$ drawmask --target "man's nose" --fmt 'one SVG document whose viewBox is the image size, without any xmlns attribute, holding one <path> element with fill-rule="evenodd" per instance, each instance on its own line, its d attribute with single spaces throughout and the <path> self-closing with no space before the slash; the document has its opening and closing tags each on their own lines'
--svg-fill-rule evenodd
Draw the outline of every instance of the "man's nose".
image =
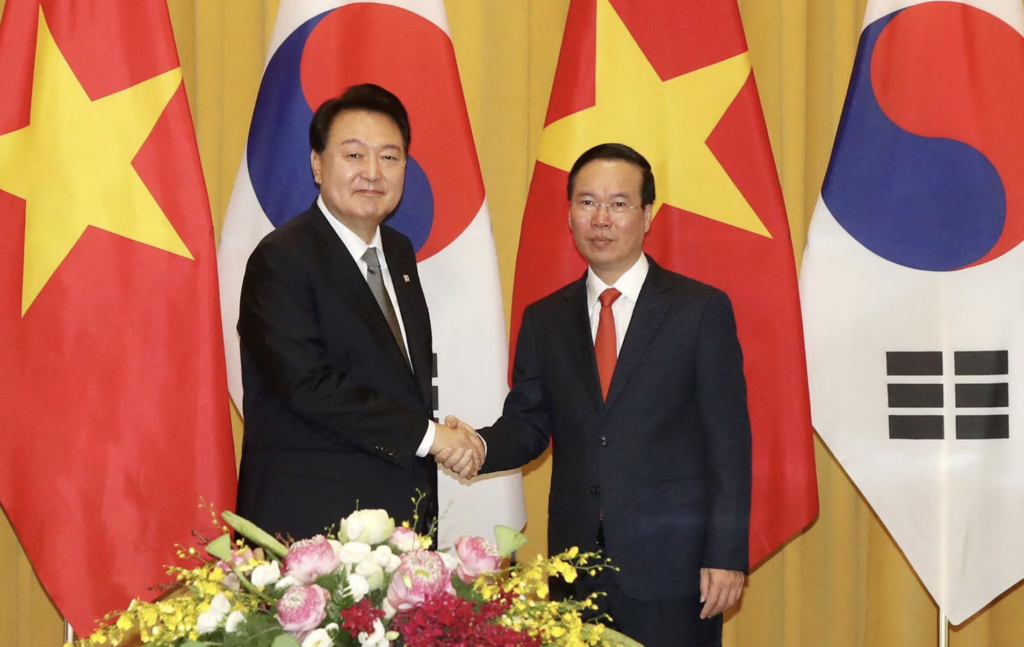
<svg viewBox="0 0 1024 647">
<path fill-rule="evenodd" d="M 361 173 L 367 180 L 375 180 L 380 177 L 381 169 L 381 164 L 374 156 L 367 157 Z"/>
<path fill-rule="evenodd" d="M 592 226 L 598 228 L 606 228 L 611 226 L 611 218 L 606 206 L 607 205 L 601 204 L 597 206 L 597 210 L 593 212 L 591 219 Z"/>
</svg>

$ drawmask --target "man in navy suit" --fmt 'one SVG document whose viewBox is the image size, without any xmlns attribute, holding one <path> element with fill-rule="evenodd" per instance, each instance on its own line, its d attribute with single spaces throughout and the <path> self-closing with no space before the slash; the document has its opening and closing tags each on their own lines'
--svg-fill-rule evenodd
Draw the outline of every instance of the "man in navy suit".
<svg viewBox="0 0 1024 647">
<path fill-rule="evenodd" d="M 412 518 L 412 501 L 421 493 L 425 498 L 420 510 L 421 533 L 437 516 L 437 465 L 426 456 L 446 447 L 457 447 L 469 458 L 460 469 L 464 477 L 474 472 L 484 450 L 476 435 L 432 422 L 432 351 L 429 315 L 417 272 L 415 253 L 409 238 L 381 223 L 396 209 L 402 195 L 411 134 L 407 112 L 397 97 L 379 86 L 365 84 L 349 88 L 342 96 L 325 102 L 315 113 L 310 128 L 311 168 L 321 194 L 309 209 L 265 237 L 254 250 L 247 264 L 242 290 L 238 325 L 243 373 L 245 430 L 242 453 L 237 511 L 270 532 L 304 538 L 323 532 L 356 509 L 383 508 L 399 520 Z"/>
<path fill-rule="evenodd" d="M 549 543 L 552 554 L 574 546 L 589 550 L 598 544 L 620 570 L 578 580 L 577 596 L 596 588 L 609 592 L 601 603 L 619 629 L 649 647 L 721 645 L 721 613 L 739 600 L 748 566 L 748 535 L 751 489 L 751 441 L 742 358 L 731 303 L 723 291 L 662 268 L 641 250 L 651 223 L 656 188 L 648 160 L 627 146 L 606 143 L 585 152 L 574 165 L 568 178 L 569 224 L 576 246 L 590 267 L 582 278 L 525 308 L 518 340 L 511 387 L 500 420 L 480 433 L 488 444 L 483 472 L 516 468 L 539 456 L 553 439 L 553 463 L 549 507 Z M 456 466 L 469 459 L 455 449 L 439 453 L 436 460 Z"/>
</svg>

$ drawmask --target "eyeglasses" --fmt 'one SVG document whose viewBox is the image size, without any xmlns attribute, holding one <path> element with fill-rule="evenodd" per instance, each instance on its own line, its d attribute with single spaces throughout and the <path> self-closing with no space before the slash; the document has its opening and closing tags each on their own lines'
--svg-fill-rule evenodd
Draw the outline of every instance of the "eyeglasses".
<svg viewBox="0 0 1024 647">
<path fill-rule="evenodd" d="M 637 209 L 643 209 L 642 205 L 630 205 L 621 201 L 617 201 L 610 203 L 600 203 L 590 199 L 583 199 L 570 203 L 584 213 L 592 214 L 598 212 L 600 208 L 605 207 L 610 215 L 617 216 L 623 215 Z"/>
</svg>

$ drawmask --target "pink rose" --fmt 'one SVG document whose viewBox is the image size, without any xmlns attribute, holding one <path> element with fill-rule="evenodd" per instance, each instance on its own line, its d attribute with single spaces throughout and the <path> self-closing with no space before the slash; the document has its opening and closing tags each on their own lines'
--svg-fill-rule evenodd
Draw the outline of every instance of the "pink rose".
<svg viewBox="0 0 1024 647">
<path fill-rule="evenodd" d="M 401 563 L 394 573 L 387 595 L 388 602 L 396 609 L 400 611 L 408 610 L 420 605 L 429 597 L 444 593 L 455 594 L 451 582 L 451 575 L 440 555 L 431 551 L 418 549 L 404 553 L 401 558 Z"/>
<path fill-rule="evenodd" d="M 327 591 L 318 585 L 298 585 L 290 587 L 278 602 L 277 607 L 277 616 L 282 628 L 301 642 L 313 630 L 317 628 L 326 616 L 326 606 L 329 595 Z"/>
<path fill-rule="evenodd" d="M 312 538 L 295 542 L 289 548 L 285 560 L 286 574 L 304 583 L 312 583 L 321 575 L 333 573 L 338 567 L 340 563 L 340 559 L 327 539 L 322 535 L 318 535 Z"/>
<path fill-rule="evenodd" d="M 387 543 L 399 551 L 406 552 L 413 550 L 416 546 L 416 534 L 411 528 L 396 527 Z"/>
<path fill-rule="evenodd" d="M 495 544 L 483 538 L 474 536 L 469 537 L 463 536 L 456 540 L 455 547 L 460 563 L 457 567 L 457 574 L 465 583 L 472 583 L 480 574 L 496 571 L 499 567 L 502 559 Z"/>
</svg>

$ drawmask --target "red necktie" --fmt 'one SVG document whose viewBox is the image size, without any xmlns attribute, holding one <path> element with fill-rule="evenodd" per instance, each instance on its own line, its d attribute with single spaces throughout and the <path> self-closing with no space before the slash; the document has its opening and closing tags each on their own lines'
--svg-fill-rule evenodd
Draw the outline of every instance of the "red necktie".
<svg viewBox="0 0 1024 647">
<path fill-rule="evenodd" d="M 614 288 L 608 288 L 598 297 L 601 305 L 599 322 L 595 339 L 595 352 L 603 399 L 607 399 L 609 389 L 617 360 L 615 324 L 611 307 L 613 302 L 622 294 Z"/>
</svg>

